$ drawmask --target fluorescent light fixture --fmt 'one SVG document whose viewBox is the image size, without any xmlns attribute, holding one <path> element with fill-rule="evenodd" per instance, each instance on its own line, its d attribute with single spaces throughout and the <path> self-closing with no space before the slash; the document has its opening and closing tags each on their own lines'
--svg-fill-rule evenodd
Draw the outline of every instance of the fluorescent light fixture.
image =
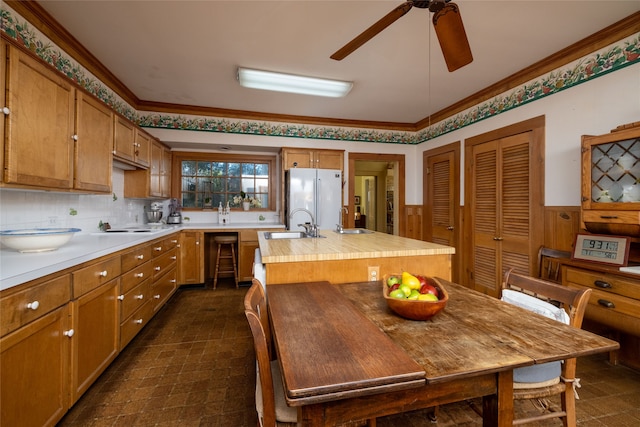
<svg viewBox="0 0 640 427">
<path fill-rule="evenodd" d="M 272 72 L 242 68 L 238 68 L 238 80 L 241 86 L 249 88 L 303 94 L 330 97 L 343 97 L 352 89 L 353 82 L 324 79 Z"/>
</svg>

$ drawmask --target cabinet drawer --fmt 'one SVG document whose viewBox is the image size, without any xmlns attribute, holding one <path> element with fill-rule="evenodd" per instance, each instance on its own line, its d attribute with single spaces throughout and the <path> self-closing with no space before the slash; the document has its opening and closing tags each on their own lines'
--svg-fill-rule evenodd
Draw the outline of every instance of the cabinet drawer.
<svg viewBox="0 0 640 427">
<path fill-rule="evenodd" d="M 154 312 L 161 308 L 168 299 L 175 291 L 177 288 L 177 269 L 173 268 L 153 283 L 151 287 L 151 292 L 153 303 L 153 308 Z"/>
<path fill-rule="evenodd" d="M 177 250 L 178 249 L 174 248 L 161 256 L 153 259 L 152 263 L 153 267 L 153 275 L 154 279 L 155 279 L 161 276 L 172 267 L 175 266 L 177 259 Z"/>
<path fill-rule="evenodd" d="M 144 264 L 122 274 L 121 279 L 121 293 L 126 293 L 134 287 L 142 282 L 147 279 L 153 277 L 153 267 L 150 261 Z"/>
<path fill-rule="evenodd" d="M 152 250 L 150 246 L 144 246 L 135 249 L 121 256 L 121 268 L 122 272 L 126 272 L 150 260 L 151 258 L 151 252 Z"/>
<path fill-rule="evenodd" d="M 154 258 L 162 255 L 172 249 L 177 247 L 179 242 L 178 241 L 178 233 L 168 238 L 151 244 L 152 251 L 152 255 Z"/>
<path fill-rule="evenodd" d="M 150 279 L 147 279 L 132 289 L 127 292 L 121 292 L 119 297 L 121 301 L 121 319 L 123 320 L 129 317 L 150 299 L 150 292 L 149 287 Z"/>
<path fill-rule="evenodd" d="M 595 272 L 570 267 L 566 267 L 563 276 L 567 282 L 571 282 L 594 289 L 594 293 L 598 291 L 615 294 L 638 300 L 640 300 L 640 284 L 624 277 L 617 276 L 613 276 L 609 274 L 602 274 Z"/>
<path fill-rule="evenodd" d="M 147 299 L 147 302 L 143 304 L 143 306 L 123 322 L 121 323 L 120 338 L 121 336 L 120 347 L 121 351 L 140 331 L 149 321 L 153 314 L 153 306 L 151 301 Z"/>
<path fill-rule="evenodd" d="M 116 256 L 89 266 L 78 270 L 72 273 L 73 279 L 73 295 L 75 299 L 82 295 L 117 277 L 121 275 L 121 266 L 120 257 Z"/>
<path fill-rule="evenodd" d="M 0 299 L 0 336 L 7 334 L 57 308 L 67 303 L 71 298 L 71 276 L 67 274 L 28 288 L 22 291 L 2 297 Z"/>
</svg>

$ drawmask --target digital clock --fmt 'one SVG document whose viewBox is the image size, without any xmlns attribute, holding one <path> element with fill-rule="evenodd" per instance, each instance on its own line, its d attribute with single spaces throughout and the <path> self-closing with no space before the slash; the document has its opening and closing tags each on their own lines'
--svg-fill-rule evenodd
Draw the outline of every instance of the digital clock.
<svg viewBox="0 0 640 427">
<path fill-rule="evenodd" d="M 629 237 L 604 235 L 584 234 L 577 234 L 572 255 L 572 259 L 584 260 L 619 266 L 627 266 L 630 242 Z"/>
</svg>

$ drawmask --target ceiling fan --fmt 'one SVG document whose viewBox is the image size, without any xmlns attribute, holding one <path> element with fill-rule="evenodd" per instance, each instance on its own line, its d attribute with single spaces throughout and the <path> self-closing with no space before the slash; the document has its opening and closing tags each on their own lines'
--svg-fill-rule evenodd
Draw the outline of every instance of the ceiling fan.
<svg viewBox="0 0 640 427">
<path fill-rule="evenodd" d="M 343 59 L 407 13 L 414 7 L 426 9 L 433 13 L 433 25 L 442 50 L 447 67 L 450 72 L 454 71 L 472 62 L 473 58 L 461 17 L 458 6 L 450 0 L 409 0 L 398 6 L 359 35 L 329 57 L 338 61 Z"/>
</svg>

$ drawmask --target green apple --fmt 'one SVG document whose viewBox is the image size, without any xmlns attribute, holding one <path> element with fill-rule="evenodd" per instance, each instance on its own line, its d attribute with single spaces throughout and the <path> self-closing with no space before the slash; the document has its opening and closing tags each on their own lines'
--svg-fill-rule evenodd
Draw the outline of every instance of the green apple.
<svg viewBox="0 0 640 427">
<path fill-rule="evenodd" d="M 409 285 L 403 283 L 403 284 L 400 285 L 398 289 L 402 291 L 404 293 L 405 297 L 408 297 L 411 293 L 412 290 Z"/>
<path fill-rule="evenodd" d="M 414 289 L 415 290 L 412 290 L 410 294 L 407 298 L 409 300 L 418 300 L 419 295 L 420 295 L 419 291 Z"/>
<path fill-rule="evenodd" d="M 390 287 L 396 284 L 399 284 L 400 282 L 399 278 L 395 276 L 390 276 L 387 280 L 387 285 Z"/>
<path fill-rule="evenodd" d="M 404 293 L 401 289 L 397 289 L 389 293 L 389 297 L 394 298 L 400 299 L 404 299 L 406 298 Z"/>
</svg>

